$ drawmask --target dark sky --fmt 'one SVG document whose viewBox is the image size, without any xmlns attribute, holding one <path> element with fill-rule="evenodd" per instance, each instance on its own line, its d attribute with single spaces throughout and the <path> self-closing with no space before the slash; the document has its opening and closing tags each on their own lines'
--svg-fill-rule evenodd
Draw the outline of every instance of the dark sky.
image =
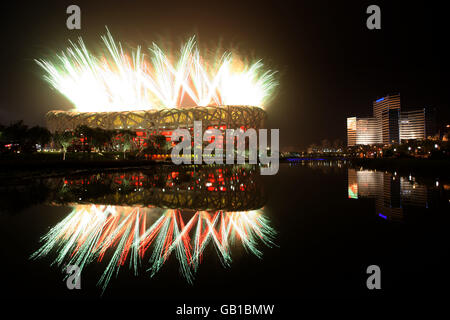
<svg viewBox="0 0 450 320">
<path fill-rule="evenodd" d="M 280 84 L 276 98 L 268 108 L 270 127 L 280 129 L 281 147 L 292 146 L 303 147 L 326 138 L 332 140 L 339 138 L 345 141 L 346 129 L 346 117 L 354 115 L 370 116 L 372 101 L 386 94 L 401 92 L 403 109 L 427 106 L 437 106 L 440 122 L 449 121 L 448 76 L 448 51 L 444 45 L 449 42 L 444 8 L 439 2 L 427 1 L 422 2 L 400 1 L 385 4 L 375 1 L 275 1 L 271 2 L 227 1 L 208 1 L 203 3 L 192 1 L 85 1 L 41 1 L 30 4 L 2 4 L 2 41 L 1 60 L 2 64 L 0 112 L 0 122 L 6 124 L 22 118 L 28 125 L 44 124 L 44 115 L 48 110 L 70 108 L 70 102 L 53 90 L 41 79 L 42 71 L 32 60 L 66 48 L 68 40 L 82 36 L 90 48 L 97 46 L 107 25 L 117 40 L 133 45 L 146 43 L 163 38 L 178 43 L 196 33 L 201 45 L 216 44 L 221 40 L 224 48 L 238 48 L 243 54 L 261 58 L 266 65 L 279 71 Z M 71 4 L 79 4 L 82 12 L 82 30 L 67 30 L 66 25 L 66 7 Z M 377 4 L 381 7 L 382 30 L 367 30 L 366 25 L 366 7 L 371 4 Z"/>
</svg>

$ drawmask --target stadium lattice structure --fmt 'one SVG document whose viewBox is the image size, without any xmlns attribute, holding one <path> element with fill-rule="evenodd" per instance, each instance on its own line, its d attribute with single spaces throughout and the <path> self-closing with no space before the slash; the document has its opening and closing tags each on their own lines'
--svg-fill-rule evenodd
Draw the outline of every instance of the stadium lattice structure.
<svg viewBox="0 0 450 320">
<path fill-rule="evenodd" d="M 51 111 L 47 113 L 46 117 L 48 129 L 53 132 L 57 131 L 74 130 L 77 126 L 84 125 L 94 128 L 100 128 L 110 130 L 118 130 L 122 129 L 135 130 L 140 130 L 151 133 L 169 130 L 174 130 L 178 128 L 192 128 L 195 121 L 202 121 L 203 128 L 224 126 L 231 129 L 236 129 L 241 127 L 258 129 L 264 127 L 264 122 L 266 118 L 266 112 L 261 108 L 253 106 L 228 106 L 185 107 L 156 110 L 130 111 L 110 112 L 82 112 L 60 111 Z"/>
</svg>

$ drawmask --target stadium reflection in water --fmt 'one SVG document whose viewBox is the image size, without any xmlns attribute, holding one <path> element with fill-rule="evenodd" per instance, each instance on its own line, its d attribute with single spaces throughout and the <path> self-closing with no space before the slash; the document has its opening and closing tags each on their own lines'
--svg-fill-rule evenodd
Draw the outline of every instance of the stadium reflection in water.
<svg viewBox="0 0 450 320">
<path fill-rule="evenodd" d="M 105 262 L 106 267 L 98 283 L 104 291 L 112 276 L 117 274 L 122 266 L 127 265 L 137 276 L 142 264 L 152 277 L 157 273 L 172 254 L 178 259 L 180 272 L 188 282 L 192 283 L 207 246 L 214 246 L 223 266 L 230 267 L 232 260 L 232 247 L 241 246 L 261 259 L 260 245 L 274 246 L 275 232 L 264 212 L 265 197 L 257 167 L 251 166 L 196 167 L 192 166 L 168 167 L 156 172 L 102 174 L 61 179 L 52 181 L 56 193 L 49 202 L 55 205 L 68 205 L 73 208 L 69 215 L 55 226 L 41 239 L 42 245 L 30 258 L 39 258 L 56 252 L 54 263 L 61 267 L 75 265 L 82 269 L 92 262 Z"/>
<path fill-rule="evenodd" d="M 415 178 L 410 175 L 409 177 L 400 176 L 395 172 L 387 172 L 372 170 L 361 170 L 348 168 L 348 198 L 352 199 L 369 198 L 375 199 L 375 206 L 376 214 L 381 218 L 388 220 L 399 221 L 403 220 L 408 208 L 418 207 L 427 208 L 435 203 L 433 194 L 440 189 L 417 182 Z M 439 183 L 437 180 L 436 184 L 438 187 Z"/>
</svg>

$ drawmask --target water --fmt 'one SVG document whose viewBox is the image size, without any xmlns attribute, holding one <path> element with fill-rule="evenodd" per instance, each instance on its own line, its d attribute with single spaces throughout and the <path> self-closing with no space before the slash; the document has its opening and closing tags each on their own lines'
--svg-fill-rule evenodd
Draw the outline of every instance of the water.
<svg viewBox="0 0 450 320">
<path fill-rule="evenodd" d="M 298 298 L 349 298 L 385 296 L 390 298 L 412 296 L 443 297 L 443 290 L 450 282 L 446 276 L 449 265 L 449 181 L 442 177 L 401 176 L 395 172 L 366 170 L 352 167 L 345 162 L 306 161 L 294 164 L 283 164 L 276 176 L 261 176 L 255 166 L 187 167 L 170 166 L 145 168 L 138 170 L 69 175 L 2 184 L 0 226 L 3 287 L 11 297 L 72 298 L 142 298 L 157 301 L 207 301 L 216 302 L 235 301 L 277 303 Z M 382 275 L 382 291 L 369 291 L 366 286 L 366 268 L 373 264 L 380 266 Z M 81 290 L 67 290 L 65 278 L 67 264 L 81 266 Z"/>
</svg>

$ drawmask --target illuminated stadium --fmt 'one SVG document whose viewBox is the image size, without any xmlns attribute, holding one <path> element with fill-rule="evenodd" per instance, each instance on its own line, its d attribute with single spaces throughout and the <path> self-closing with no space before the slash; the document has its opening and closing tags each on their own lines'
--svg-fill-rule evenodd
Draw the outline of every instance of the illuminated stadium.
<svg viewBox="0 0 450 320">
<path fill-rule="evenodd" d="M 46 72 L 45 79 L 58 91 L 71 101 L 75 108 L 70 111 L 50 111 L 46 117 L 48 128 L 53 132 L 58 131 L 73 130 L 80 125 L 111 130 L 125 129 L 145 132 L 145 135 L 157 134 L 170 135 L 172 130 L 179 128 L 192 128 L 194 121 L 201 120 L 204 128 L 231 129 L 263 128 L 266 115 L 263 107 L 270 99 L 277 84 L 273 71 L 262 71 L 263 65 L 260 60 L 250 63 L 230 52 L 205 58 L 200 53 L 194 37 L 190 38 L 175 55 L 167 53 L 154 44 L 148 49 L 148 55 L 139 47 L 126 51 L 120 42 L 116 42 L 108 31 L 106 35 L 102 37 L 104 49 L 95 54 L 89 51 L 81 38 L 76 43 L 70 42 L 71 46 L 53 59 L 36 61 Z"/>
<path fill-rule="evenodd" d="M 192 129 L 194 122 L 201 120 L 204 127 L 209 128 L 213 127 L 223 130 L 227 128 L 253 128 L 258 129 L 264 126 L 264 121 L 266 117 L 265 111 L 259 107 L 247 106 L 209 106 L 205 107 L 199 107 L 177 108 L 157 110 L 128 111 L 108 112 L 79 112 L 51 111 L 46 114 L 47 126 L 52 132 L 58 131 L 73 130 L 78 126 L 85 125 L 96 129 L 96 127 L 109 130 L 114 130 L 127 129 L 137 131 L 143 131 L 149 134 L 156 134 L 170 135 L 172 130 L 179 128 L 185 128 Z"/>
</svg>

